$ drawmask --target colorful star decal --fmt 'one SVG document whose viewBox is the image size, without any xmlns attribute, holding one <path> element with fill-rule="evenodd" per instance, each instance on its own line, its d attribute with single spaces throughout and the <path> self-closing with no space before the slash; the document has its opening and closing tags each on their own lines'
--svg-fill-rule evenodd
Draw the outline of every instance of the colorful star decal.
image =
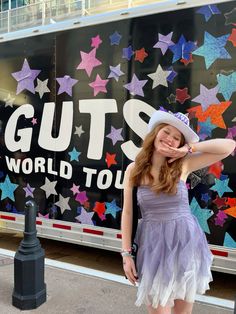
<svg viewBox="0 0 236 314">
<path fill-rule="evenodd" d="M 205 59 L 206 68 L 209 69 L 210 66 L 218 59 L 231 59 L 231 57 L 225 48 L 224 48 L 227 42 L 229 35 L 224 35 L 217 38 L 213 36 L 209 33 L 205 31 L 204 40 L 204 44 L 194 51 L 193 54 L 196 55 L 204 57 Z"/>
<path fill-rule="evenodd" d="M 188 94 L 188 88 L 186 87 L 187 88 L 180 89 L 176 89 L 176 100 L 182 104 L 188 99 L 192 97 Z"/>
<path fill-rule="evenodd" d="M 37 123 L 37 118 L 32 118 L 31 123 L 34 125 L 38 124 Z"/>
<path fill-rule="evenodd" d="M 228 206 L 232 207 L 236 206 L 236 198 L 232 198 L 228 197 L 226 203 Z"/>
<path fill-rule="evenodd" d="M 57 181 L 50 181 L 46 176 L 45 180 L 45 184 L 40 187 L 40 188 L 44 190 L 46 194 L 46 198 L 48 198 L 51 194 L 53 195 L 57 195 L 57 193 L 55 189 L 55 187 L 57 183 Z"/>
<path fill-rule="evenodd" d="M 209 234 L 210 234 L 210 230 L 207 221 L 213 214 L 213 212 L 209 209 L 206 208 L 202 209 L 199 205 L 195 197 L 194 197 L 191 202 L 190 205 L 192 213 L 197 219 L 203 231 Z"/>
<path fill-rule="evenodd" d="M 124 58 L 128 60 L 130 60 L 134 53 L 134 52 L 131 45 L 126 48 L 123 48 L 123 51 L 122 58 Z"/>
<path fill-rule="evenodd" d="M 57 95 L 62 94 L 64 92 L 68 94 L 70 96 L 72 96 L 72 87 L 79 81 L 75 79 L 73 79 L 68 75 L 63 76 L 65 77 L 56 78 L 57 83 L 58 82 L 60 86 Z"/>
<path fill-rule="evenodd" d="M 106 153 L 106 157 L 105 160 L 107 164 L 108 169 L 109 168 L 113 165 L 117 164 L 117 161 L 115 160 L 116 154 L 112 154 Z"/>
<path fill-rule="evenodd" d="M 225 235 L 223 246 L 226 247 L 232 248 L 236 248 L 236 241 L 229 235 L 230 234 L 226 232 Z"/>
<path fill-rule="evenodd" d="M 152 47 L 154 48 L 160 48 L 163 55 L 164 55 L 170 46 L 174 45 L 174 44 L 171 40 L 173 33 L 173 32 L 170 33 L 166 35 L 163 35 L 159 33 L 158 36 L 159 41 Z"/>
<path fill-rule="evenodd" d="M 174 94 L 170 94 L 167 98 L 167 99 L 170 105 L 171 104 L 175 104 L 176 102 L 176 96 Z"/>
<path fill-rule="evenodd" d="M 199 125 L 198 130 L 199 136 L 203 134 L 209 137 L 211 137 L 211 133 L 216 127 L 217 129 L 217 126 L 211 123 L 211 119 L 210 118 L 206 118 L 208 119 L 204 122 L 198 122 L 198 127 Z M 200 126 L 200 131 L 199 129 Z"/>
<path fill-rule="evenodd" d="M 91 47 L 93 47 L 97 49 L 102 42 L 102 41 L 99 35 L 95 36 L 97 37 L 92 37 L 91 42 Z"/>
<path fill-rule="evenodd" d="M 83 224 L 91 225 L 95 225 L 94 224 L 92 220 L 92 218 L 94 214 L 94 212 L 88 212 L 83 208 L 85 207 L 80 207 L 81 211 L 81 213 L 77 216 L 74 218 L 78 221 Z"/>
<path fill-rule="evenodd" d="M 234 47 L 236 47 L 236 28 L 233 28 L 232 31 L 231 35 L 229 36 L 228 41 L 231 41 Z"/>
<path fill-rule="evenodd" d="M 120 43 L 120 41 L 122 37 L 116 30 L 112 35 L 109 36 L 111 46 L 112 45 L 119 45 Z"/>
<path fill-rule="evenodd" d="M 104 203 L 106 204 L 106 209 L 105 214 L 108 215 L 106 214 L 111 214 L 115 219 L 116 217 L 117 212 L 121 211 L 121 208 L 116 205 L 116 201 L 114 199 L 113 201 L 109 203 L 109 202 Z"/>
<path fill-rule="evenodd" d="M 207 5 L 202 7 L 195 12 L 203 15 L 204 15 L 205 21 L 208 22 L 210 18 L 214 15 L 219 14 L 221 14 L 220 10 L 216 7 L 218 6 L 211 4 L 213 5 Z"/>
<path fill-rule="evenodd" d="M 101 78 L 98 73 L 95 80 L 96 81 L 94 81 L 88 85 L 94 89 L 94 96 L 95 96 L 100 92 L 102 92 L 107 93 L 106 84 L 107 84 L 109 80 L 105 80 L 101 79 Z"/>
<path fill-rule="evenodd" d="M 236 72 L 234 72 L 228 75 L 221 74 L 217 74 L 217 79 L 219 86 L 219 93 L 222 93 L 223 97 L 224 95 L 225 100 L 229 100 L 234 92 L 236 91 Z"/>
<path fill-rule="evenodd" d="M 86 53 L 82 51 L 80 53 L 82 61 L 81 62 L 77 67 L 76 69 L 84 69 L 90 78 L 90 76 L 94 68 L 102 64 L 96 57 L 96 48 L 94 48 L 88 53 Z"/>
<path fill-rule="evenodd" d="M 78 157 L 80 156 L 81 152 L 77 151 L 75 147 L 72 149 L 73 150 L 67 153 L 70 155 L 70 161 L 76 160 L 74 161 L 79 161 Z"/>
<path fill-rule="evenodd" d="M 37 78 L 37 86 L 35 87 L 35 91 L 39 93 L 40 98 L 42 98 L 45 93 L 49 93 L 50 91 L 48 87 L 47 88 L 48 80 L 49 79 L 47 79 L 43 81 L 41 81 L 41 80 Z"/>
<path fill-rule="evenodd" d="M 225 222 L 225 221 L 228 217 L 223 210 L 219 210 L 219 211 L 214 219 L 215 223 L 216 226 L 220 226 L 223 227 L 223 226 Z"/>
<path fill-rule="evenodd" d="M 187 42 L 184 36 L 182 34 L 178 42 L 178 43 L 175 44 L 169 47 L 169 48 L 174 54 L 173 58 L 172 63 L 176 62 L 177 60 L 184 59 L 189 60 L 191 54 L 197 47 L 195 43 L 190 41 Z"/>
<path fill-rule="evenodd" d="M 213 185 L 210 189 L 214 191 L 218 192 L 219 196 L 222 197 L 222 195 L 226 192 L 233 192 L 233 191 L 228 185 L 229 179 L 223 180 L 222 181 L 218 179 L 215 179 L 215 185 Z"/>
<path fill-rule="evenodd" d="M 13 104 L 15 100 L 15 98 L 11 97 L 11 94 L 7 94 L 9 95 L 5 98 L 4 99 L 3 101 L 5 102 L 5 107 L 9 107 L 7 106 L 12 107 L 13 107 Z"/>
<path fill-rule="evenodd" d="M 200 95 L 199 95 L 191 100 L 193 101 L 201 104 L 202 106 L 203 111 L 204 111 L 212 104 L 216 104 L 220 103 L 216 96 L 220 87 L 216 86 L 213 88 L 209 89 L 204 86 L 205 85 L 200 84 Z"/>
<path fill-rule="evenodd" d="M 80 186 L 73 183 L 72 189 L 71 187 L 70 189 L 73 193 L 73 195 L 75 195 L 79 193 L 80 193 L 80 189 L 79 191 Z"/>
<path fill-rule="evenodd" d="M 148 56 L 148 54 L 145 50 L 145 48 L 141 48 L 141 49 L 135 51 L 135 61 L 140 61 L 138 62 L 143 63 L 144 59 Z"/>
<path fill-rule="evenodd" d="M 44 215 L 39 212 L 38 213 L 38 217 L 40 218 L 49 219 L 49 213 L 48 213 Z"/>
<path fill-rule="evenodd" d="M 27 60 L 25 58 L 21 71 L 16 72 L 12 73 L 12 75 L 16 80 L 18 82 L 16 94 L 18 95 L 20 92 L 26 89 L 34 94 L 35 93 L 34 82 L 35 78 L 38 76 L 41 71 L 42 70 L 31 70 L 31 68 L 30 68 Z"/>
<path fill-rule="evenodd" d="M 167 81 L 171 83 L 172 83 L 174 79 L 178 74 L 176 71 L 175 72 L 172 66 L 170 67 L 166 70 L 170 71 L 170 73 L 167 78 Z"/>
<path fill-rule="evenodd" d="M 65 210 L 71 210 L 71 209 L 68 203 L 70 198 L 71 197 L 63 197 L 60 193 L 59 195 L 59 201 L 54 204 L 59 207 L 60 207 L 61 211 L 61 214 L 63 214 Z"/>
<path fill-rule="evenodd" d="M 1 200 L 2 200 L 8 197 L 9 198 L 13 201 L 15 201 L 14 193 L 18 186 L 18 184 L 16 184 L 12 183 L 8 175 L 6 175 L 4 182 L 1 182 L 0 184 L 0 188 L 2 191 L 1 196 Z"/>
<path fill-rule="evenodd" d="M 158 65 L 158 66 L 155 72 L 148 75 L 153 81 L 152 89 L 153 89 L 159 85 L 162 85 L 168 87 L 167 78 L 170 75 L 171 71 L 164 71 L 161 66 L 162 65 Z"/>
<path fill-rule="evenodd" d="M 211 198 L 208 193 L 203 193 L 205 194 L 201 194 L 201 200 L 202 200 L 207 203 Z"/>
<path fill-rule="evenodd" d="M 103 202 L 95 202 L 95 207 L 94 205 L 93 211 L 97 213 L 100 218 L 104 219 L 105 207 L 105 203 Z"/>
<path fill-rule="evenodd" d="M 227 198 L 226 197 L 220 198 L 217 194 L 216 199 L 215 199 L 212 201 L 215 205 L 216 203 L 217 208 L 219 209 L 223 207 L 226 207 L 226 202 Z"/>
<path fill-rule="evenodd" d="M 232 138 L 236 137 L 236 126 L 231 127 L 233 128 L 228 128 L 228 132 L 226 136 L 226 138 L 234 139 Z"/>
<path fill-rule="evenodd" d="M 209 165 L 208 172 L 209 173 L 210 173 L 214 175 L 215 177 L 219 179 L 223 170 L 224 166 L 222 162 L 220 161 L 219 161 L 215 163 L 210 166 Z"/>
<path fill-rule="evenodd" d="M 189 59 L 182 59 L 184 58 L 180 59 L 180 62 L 184 64 L 186 66 L 189 64 L 194 62 L 193 57 L 191 52 Z"/>
<path fill-rule="evenodd" d="M 236 207 L 233 207 L 229 208 L 223 211 L 226 213 L 226 214 L 235 218 L 236 218 Z"/>
<path fill-rule="evenodd" d="M 124 128 L 117 129 L 112 126 L 111 127 L 111 132 L 107 135 L 106 136 L 106 137 L 111 139 L 114 146 L 117 142 L 118 141 L 123 141 L 124 139 L 121 134 L 121 133 L 123 129 Z"/>
<path fill-rule="evenodd" d="M 144 85 L 146 84 L 148 80 L 138 80 L 137 76 L 134 73 L 132 79 L 130 83 L 124 85 L 124 87 L 130 91 L 130 95 L 131 94 L 135 96 L 135 95 L 144 96 L 143 89 Z"/>
<path fill-rule="evenodd" d="M 236 23 L 236 8 L 233 9 L 233 10 L 225 14 L 224 15 L 226 20 L 225 25 L 229 25 L 231 24 L 235 25 Z"/>
<path fill-rule="evenodd" d="M 226 101 L 228 102 L 221 102 L 220 104 L 216 105 L 210 105 L 204 113 L 201 106 L 196 106 L 189 109 L 187 109 L 187 112 L 194 117 L 198 119 L 199 122 L 203 122 L 207 120 L 208 116 L 211 120 L 211 123 L 221 128 L 226 129 L 226 126 L 223 118 L 222 115 L 226 109 L 230 106 L 232 102 L 230 101 Z"/>
<path fill-rule="evenodd" d="M 25 196 L 26 198 L 30 196 L 30 197 L 34 197 L 33 193 L 35 189 L 36 188 L 31 187 L 29 183 L 27 183 L 27 186 L 22 189 L 25 191 Z"/>
<path fill-rule="evenodd" d="M 80 204 L 84 205 L 84 204 L 88 199 L 86 192 L 87 191 L 82 191 L 80 192 L 76 195 L 75 200 L 79 202 Z"/>
<path fill-rule="evenodd" d="M 120 76 L 124 75 L 125 73 L 121 71 L 120 67 L 122 66 L 119 63 L 118 65 L 113 67 L 114 66 L 109 66 L 110 70 L 110 74 L 109 74 L 108 78 L 113 78 L 118 82 Z"/>
<path fill-rule="evenodd" d="M 76 130 L 74 133 L 74 134 L 78 135 L 79 138 L 84 132 L 83 128 L 82 130 L 82 125 L 78 126 L 80 127 L 75 126 Z"/>
</svg>

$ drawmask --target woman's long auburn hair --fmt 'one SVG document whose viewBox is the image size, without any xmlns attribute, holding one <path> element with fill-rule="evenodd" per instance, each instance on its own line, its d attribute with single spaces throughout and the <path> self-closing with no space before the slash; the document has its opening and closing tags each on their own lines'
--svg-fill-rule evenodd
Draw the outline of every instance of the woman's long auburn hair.
<svg viewBox="0 0 236 314">
<path fill-rule="evenodd" d="M 157 133 L 168 124 L 160 124 L 150 132 L 146 136 L 143 142 L 141 151 L 138 154 L 135 159 L 135 163 L 134 167 L 131 172 L 130 179 L 133 186 L 139 186 L 142 182 L 147 180 L 153 191 L 157 193 L 157 194 L 161 192 L 171 194 L 176 194 L 177 190 L 177 184 L 180 178 L 182 170 L 183 158 L 178 159 L 172 163 L 168 163 L 168 157 L 165 161 L 161 167 L 159 175 L 158 182 L 155 182 L 153 177 L 151 173 L 152 161 L 153 154 L 155 149 L 154 147 L 154 143 Z M 184 145 L 185 141 L 183 134 L 181 137 L 180 147 Z"/>
</svg>

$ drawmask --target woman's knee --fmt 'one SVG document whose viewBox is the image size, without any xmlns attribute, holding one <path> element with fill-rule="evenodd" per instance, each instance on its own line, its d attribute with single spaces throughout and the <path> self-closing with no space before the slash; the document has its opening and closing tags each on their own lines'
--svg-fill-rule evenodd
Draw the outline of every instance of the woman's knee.
<svg viewBox="0 0 236 314">
<path fill-rule="evenodd" d="M 148 314 L 171 314 L 171 308 L 167 306 L 163 307 L 164 306 L 159 306 L 156 308 L 154 308 L 151 306 L 146 307 L 148 308 Z"/>
<path fill-rule="evenodd" d="M 183 300 L 175 300 L 173 310 L 173 314 L 190 314 L 192 313 L 193 303 L 187 302 Z"/>
</svg>

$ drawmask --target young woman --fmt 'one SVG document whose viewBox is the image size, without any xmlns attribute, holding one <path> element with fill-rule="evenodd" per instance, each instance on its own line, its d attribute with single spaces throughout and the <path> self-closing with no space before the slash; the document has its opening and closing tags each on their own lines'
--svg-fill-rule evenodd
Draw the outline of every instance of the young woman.
<svg viewBox="0 0 236 314">
<path fill-rule="evenodd" d="M 186 179 L 191 172 L 208 166 L 227 157 L 235 148 L 235 141 L 228 139 L 215 139 L 199 142 L 199 137 L 189 126 L 189 120 L 187 116 L 181 113 L 174 114 L 162 111 L 156 111 L 152 116 L 148 125 L 149 132 L 144 140 L 141 150 L 134 162 L 127 167 L 124 182 L 124 199 L 122 219 L 122 248 L 123 266 L 126 276 L 132 284 L 138 283 L 138 288 L 136 305 L 146 304 L 150 314 L 170 314 L 173 307 L 173 314 L 191 314 L 196 293 L 203 294 L 209 287 L 209 283 L 212 279 L 210 270 L 213 258 L 208 246 L 205 236 L 189 206 Z M 142 218 L 138 225 L 135 242 L 138 244 L 137 265 L 137 271 L 131 254 L 132 210 L 132 191 L 134 185 L 138 187 L 137 196 L 142 214 Z"/>
</svg>

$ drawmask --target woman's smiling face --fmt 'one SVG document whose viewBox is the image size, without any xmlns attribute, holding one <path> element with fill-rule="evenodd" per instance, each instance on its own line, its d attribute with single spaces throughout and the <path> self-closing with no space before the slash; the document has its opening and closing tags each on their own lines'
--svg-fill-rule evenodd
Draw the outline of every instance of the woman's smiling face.
<svg viewBox="0 0 236 314">
<path fill-rule="evenodd" d="M 182 133 L 176 128 L 175 127 L 170 125 L 166 125 L 158 132 L 155 138 L 154 143 L 154 145 L 155 149 L 158 153 L 160 145 L 162 145 L 164 146 L 165 144 L 174 148 L 178 148 L 180 145 L 182 137 Z"/>
</svg>

